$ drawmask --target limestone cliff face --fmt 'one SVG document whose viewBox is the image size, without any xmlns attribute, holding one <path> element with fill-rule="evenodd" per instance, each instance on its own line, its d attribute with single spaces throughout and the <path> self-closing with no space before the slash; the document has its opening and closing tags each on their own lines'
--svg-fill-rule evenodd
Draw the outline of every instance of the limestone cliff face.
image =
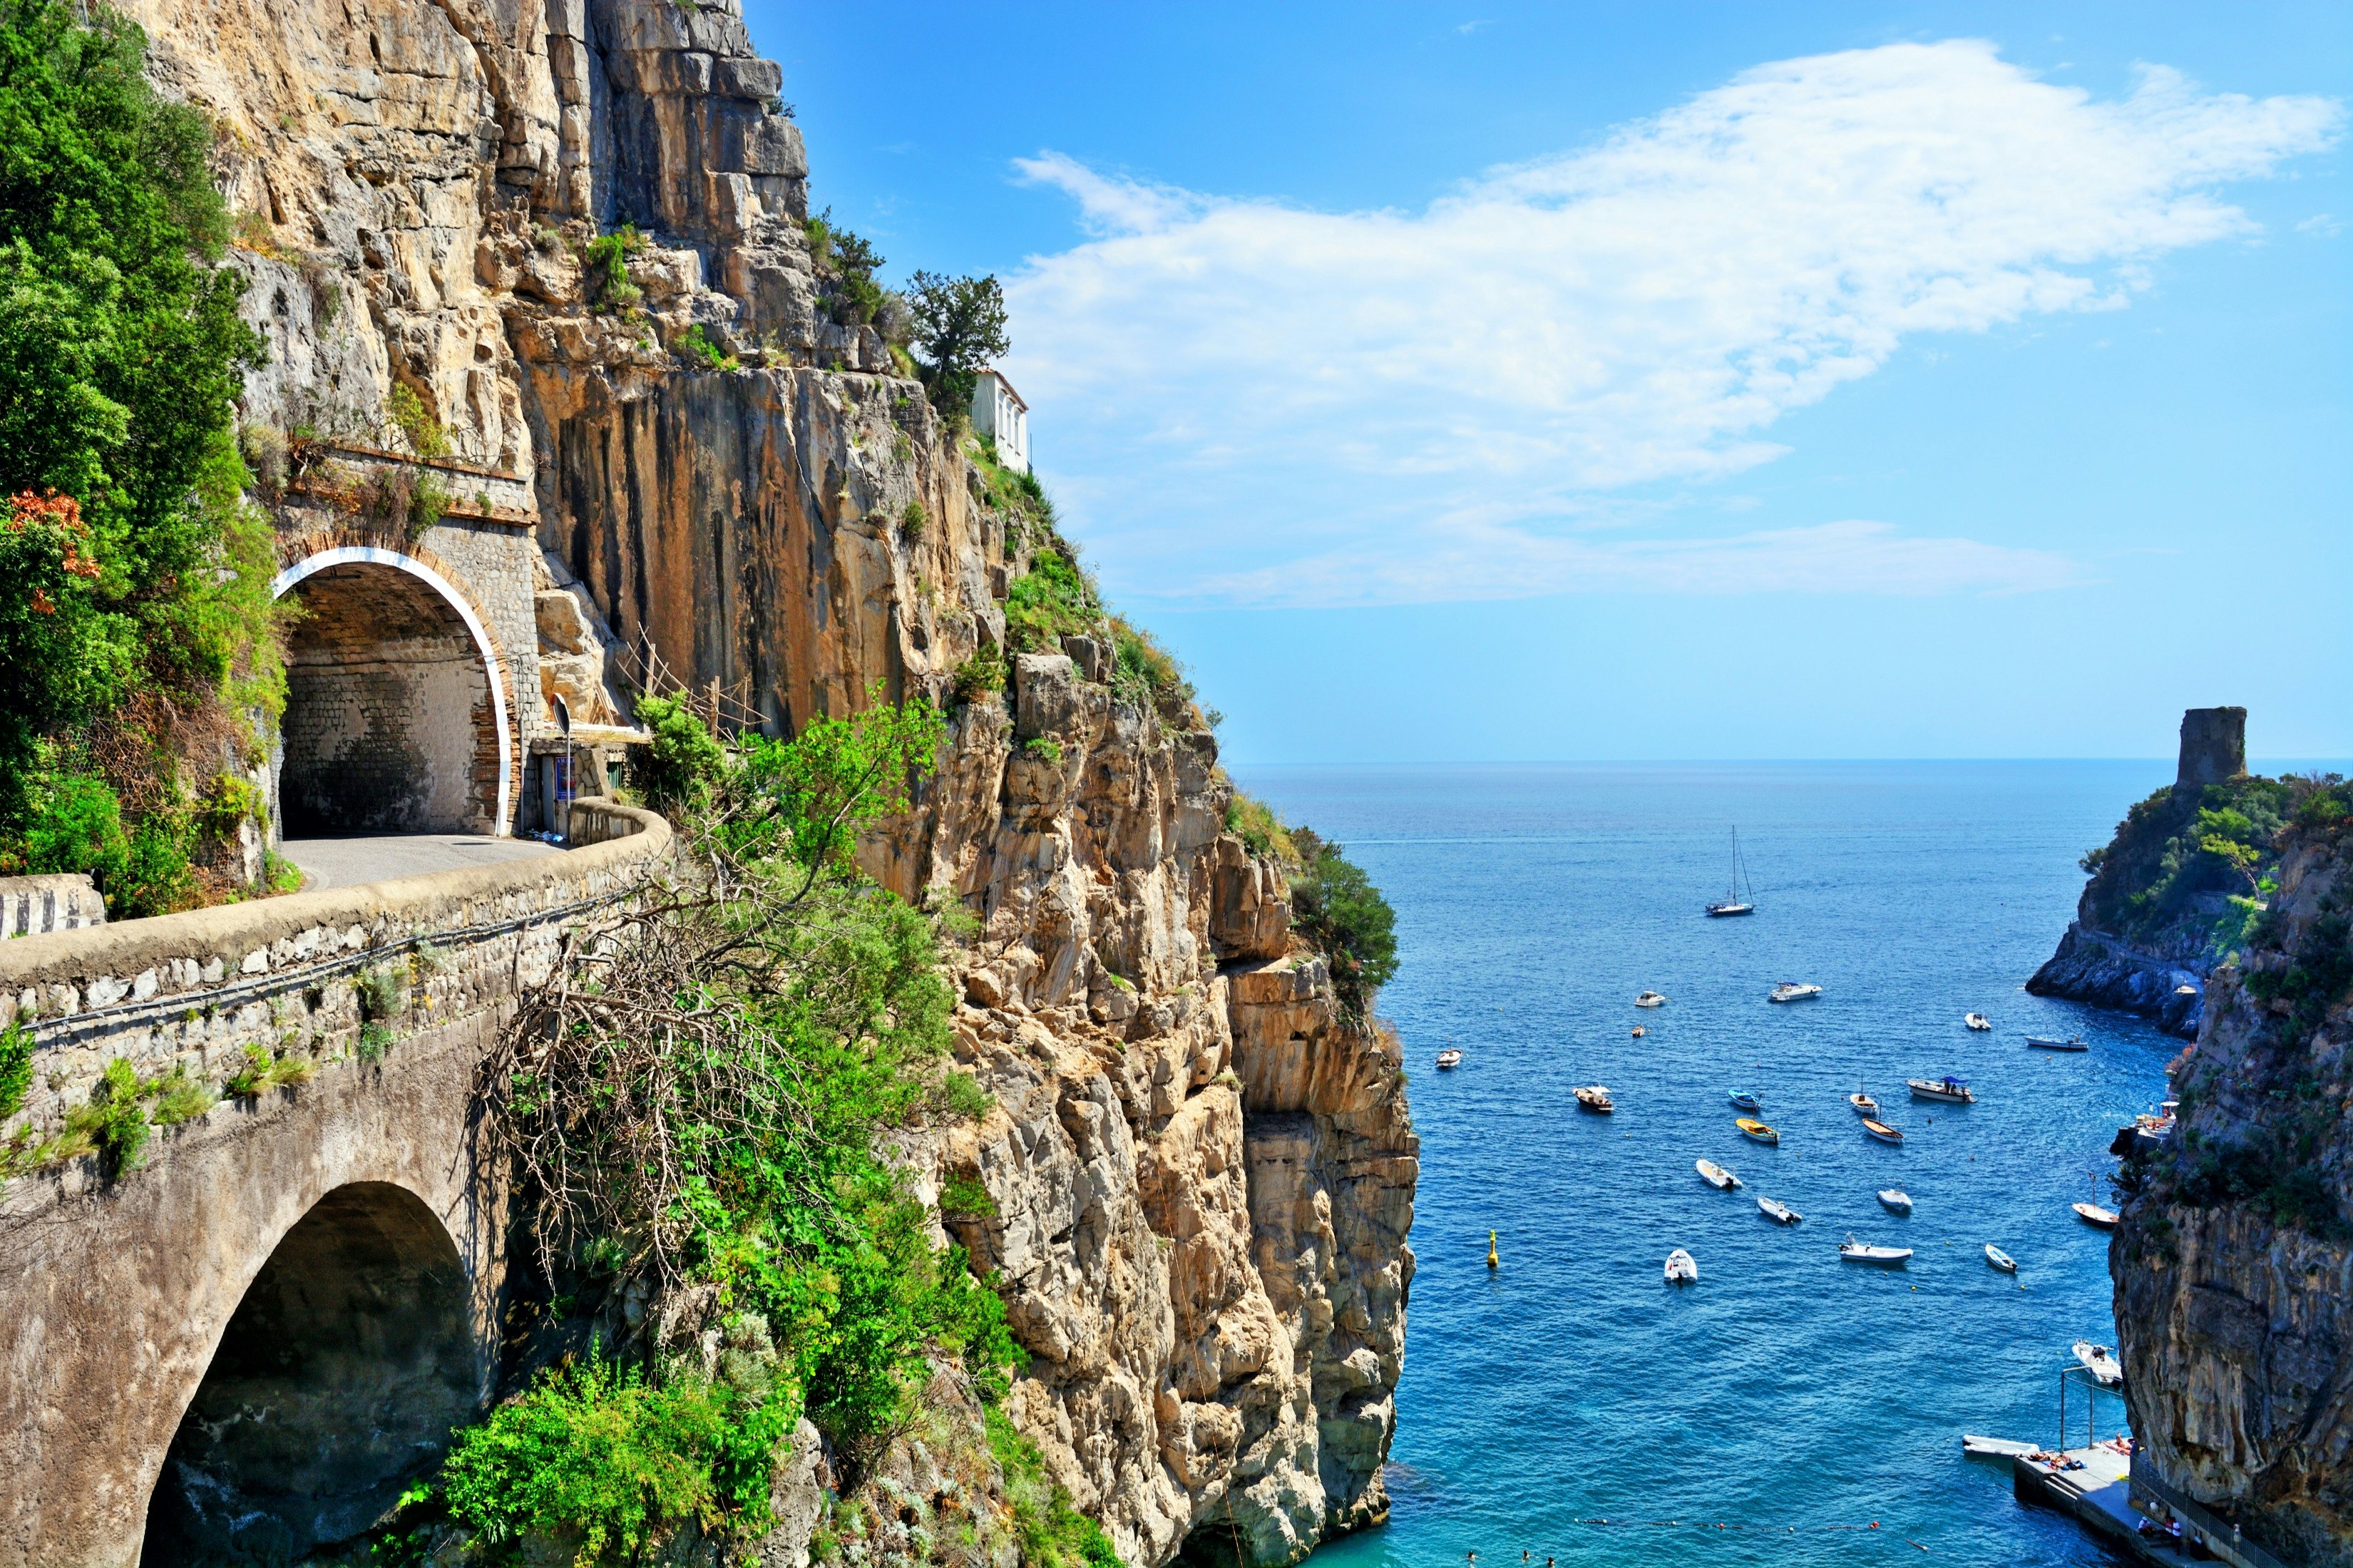
<svg viewBox="0 0 2353 1568">
<path fill-rule="evenodd" d="M 953 715 L 950 751 L 911 816 L 865 847 L 868 868 L 907 898 L 965 906 L 981 929 L 956 955 L 958 1055 L 997 1098 L 985 1120 L 908 1149 L 926 1189 L 978 1182 L 989 1202 L 950 1221 L 981 1268 L 997 1271 L 1031 1365 L 1010 1406 L 1071 1492 L 1136 1565 L 1166 1563 L 1190 1539 L 1255 1563 L 1291 1563 L 1329 1533 L 1377 1521 L 1403 1351 L 1416 1155 L 1395 1039 L 1342 1018 L 1320 960 L 1293 938 L 1282 875 L 1228 834 L 1215 738 L 1189 708 L 1119 699 L 1093 641 L 1016 657 L 1006 692 L 957 700 L 952 672 L 1006 637 L 1003 598 L 1038 543 L 1033 525 L 990 505 L 980 471 L 871 330 L 834 321 L 803 238 L 807 171 L 774 64 L 755 58 L 732 0 L 133 0 L 159 83 L 212 110 L 227 134 L 219 176 L 244 221 L 247 311 L 272 345 L 242 410 L 249 426 L 379 428 L 395 385 L 413 393 L 481 478 L 471 520 L 430 528 L 418 545 L 459 557 L 458 527 L 529 529 L 537 563 L 505 621 L 526 739 L 558 694 L 582 718 L 623 718 L 633 681 L 722 687 L 744 715 L 782 730 L 885 696 L 927 695 Z M 586 247 L 629 221 L 645 237 L 626 258 L 627 306 Z M 739 367 L 721 370 L 685 343 L 694 331 Z"/>
<path fill-rule="evenodd" d="M 2123 1218 L 2110 1253 L 2132 1427 L 2158 1475 L 2242 1522 L 2250 1534 L 2291 1562 L 2353 1561 L 2353 1071 L 2347 1009 L 2353 971 L 2345 915 L 2353 848 L 2340 816 L 2288 830 L 2273 910 L 2240 961 L 2214 972 L 2200 1036 L 2173 1069 L 2181 1118 L 2169 1140 L 2127 1161 Z"/>
</svg>

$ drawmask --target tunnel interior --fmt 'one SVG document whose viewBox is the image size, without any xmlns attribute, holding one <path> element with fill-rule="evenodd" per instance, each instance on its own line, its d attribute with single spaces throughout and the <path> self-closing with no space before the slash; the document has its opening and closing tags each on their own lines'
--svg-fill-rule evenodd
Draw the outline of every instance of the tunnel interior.
<svg viewBox="0 0 2353 1568">
<path fill-rule="evenodd" d="M 498 784 L 497 739 L 488 669 L 466 622 L 430 583 L 392 565 L 346 562 L 319 571 L 293 588 L 303 612 L 290 639 L 279 806 L 283 830 L 293 837 L 350 833 L 447 832 L 488 833 L 494 828 Z"/>
<path fill-rule="evenodd" d="M 453 1427 L 473 1418 L 484 1402 L 487 1361 L 477 1351 L 467 1277 L 441 1222 L 411 1194 L 385 1184 L 356 1184 L 332 1192 L 286 1235 L 241 1301 L 171 1445 L 150 1501 L 142 1565 L 167 1568 L 221 1563 L 290 1564 L 364 1532 L 393 1505 L 404 1485 L 438 1464 Z"/>
</svg>

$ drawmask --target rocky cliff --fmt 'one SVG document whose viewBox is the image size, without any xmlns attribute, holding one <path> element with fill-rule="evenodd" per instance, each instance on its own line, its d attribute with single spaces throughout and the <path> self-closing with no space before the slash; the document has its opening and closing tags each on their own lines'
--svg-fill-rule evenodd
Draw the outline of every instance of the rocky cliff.
<svg viewBox="0 0 2353 1568">
<path fill-rule="evenodd" d="M 1187 1544 L 1255 1563 L 1293 1562 L 1326 1534 L 1377 1521 L 1403 1349 L 1416 1153 L 1395 1039 L 1341 1015 L 1321 960 L 1291 932 L 1283 874 L 1229 834 L 1215 738 L 1183 692 L 1118 681 L 1103 626 L 1064 637 L 1010 635 L 1006 598 L 1057 540 L 894 363 L 888 344 L 832 299 L 805 236 L 807 170 L 776 66 L 754 56 L 734 0 L 134 0 L 158 83 L 217 118 L 250 317 L 272 347 L 239 412 L 257 449 L 384 427 L 397 387 L 482 477 L 480 517 L 520 515 L 537 533 L 538 693 L 586 719 L 624 719 L 632 684 L 662 679 L 731 694 L 730 711 L 779 731 L 871 700 L 925 694 L 953 714 L 949 754 L 913 815 L 865 847 L 868 868 L 908 899 L 966 907 L 979 929 L 956 955 L 958 1055 L 997 1098 L 985 1120 L 908 1150 L 927 1191 L 985 1189 L 949 1223 L 1002 1288 L 1030 1363 L 1008 1405 L 1057 1478 L 1134 1565 L 1166 1563 Z M 902 1450 L 881 1479 L 922 1493 L 927 1462 Z M 883 1555 L 925 1555 L 927 1535 L 902 1531 Z"/>
<path fill-rule="evenodd" d="M 2347 918 L 2353 902 L 2353 788 L 2308 783 L 2296 791 L 2292 823 L 2277 841 L 2277 890 L 2235 960 L 2214 970 L 2198 1038 L 2171 1068 L 2180 1117 L 2171 1135 L 2130 1155 L 2120 1182 L 2126 1194 L 2110 1258 L 2129 1406 L 2143 1451 L 2135 1460 L 2231 1518 L 2290 1563 L 2353 1562 L 2353 944 Z"/>
<path fill-rule="evenodd" d="M 2183 1039 L 2196 1037 L 2202 1016 L 2207 974 L 2240 945 L 2278 868 L 2273 846 L 2292 787 L 2285 783 L 2247 775 L 2243 708 L 2188 710 L 2183 719 L 2177 781 L 2133 806 L 2109 844 L 2089 852 L 2081 862 L 2091 879 L 2055 952 L 2026 984 L 2030 993 L 2060 996 L 2148 1017 Z"/>
</svg>

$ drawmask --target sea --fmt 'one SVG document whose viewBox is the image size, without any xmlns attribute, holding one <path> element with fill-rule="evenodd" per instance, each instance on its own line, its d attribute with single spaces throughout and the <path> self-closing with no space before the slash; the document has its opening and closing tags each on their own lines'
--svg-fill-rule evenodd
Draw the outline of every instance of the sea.
<svg viewBox="0 0 2353 1568">
<path fill-rule="evenodd" d="M 2179 1042 L 2137 1020 L 2023 992 L 2065 928 L 2084 879 L 2076 861 L 2173 770 L 2160 762 L 1945 762 L 1234 770 L 1242 786 L 1345 847 L 1395 907 L 1402 966 L 1378 1004 L 1404 1038 L 1420 1156 L 1408 1344 L 1389 1471 L 1390 1521 L 1316 1552 L 1314 1568 L 1635 1564 L 2115 1563 L 2072 1520 L 2016 1502 L 2007 1464 L 1963 1458 L 1963 1432 L 2058 1443 L 2062 1373 L 2078 1339 L 2116 1343 L 2105 1235 L 2070 1211 L 2075 1200 L 2108 1202 L 2116 1129 L 2159 1102 Z M 2126 1431 L 2122 1400 L 2068 1385 L 2066 1441 Z M 1714 921 L 1702 909 L 1727 889 L 1736 827 L 1756 896 L 1753 916 Z M 1907 1137 L 1900 1149 L 1868 1139 L 1844 1098 L 1863 1088 Z M 1915 1250 L 1901 1270 L 1846 1263 L 1835 1247 L 1845 1236 Z M 1912 1100 L 1905 1079 L 1954 1074 L 1979 1097 L 1968 1107 Z M 1734 1090 L 1758 1094 L 1778 1148 L 1746 1142 L 1735 1127 Z M 1598 1082 L 1615 1097 L 1613 1116 L 1579 1113 L 1571 1090 Z M 1662 1261 L 1678 1246 L 1697 1259 L 1696 1285 L 1667 1286 Z M 1775 1006 L 1765 995 L 1783 979 L 1820 984 L 1819 1000 Z M 1701 1156 L 1731 1167 L 1746 1188 L 1714 1191 L 1694 1171 Z M 2028 1049 L 2027 1034 L 2083 1037 L 2082 1055 Z M 1778 1197 L 1804 1217 L 1785 1230 L 1758 1213 L 1757 1195 Z M 1915 1207 L 1899 1218 L 1874 1198 L 1886 1186 L 1907 1191 Z M 2015 1279 L 1988 1266 L 1988 1241 L 2017 1258 Z M 1631 1005 L 1645 987 L 1670 998 L 1655 1011 Z M 1465 1053 L 1457 1070 L 1432 1066 L 1448 1045 Z M 1989 1016 L 1991 1034 L 1964 1028 L 1968 1010 Z"/>
</svg>

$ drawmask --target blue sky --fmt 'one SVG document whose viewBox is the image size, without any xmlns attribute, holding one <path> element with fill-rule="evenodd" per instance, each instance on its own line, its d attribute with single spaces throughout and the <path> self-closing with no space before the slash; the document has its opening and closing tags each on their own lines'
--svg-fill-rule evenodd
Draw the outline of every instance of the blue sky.
<svg viewBox="0 0 2353 1568">
<path fill-rule="evenodd" d="M 1237 763 L 2166 754 L 2183 706 L 2246 703 L 2253 749 L 2267 755 L 2353 756 L 2353 179 L 2346 161 L 2353 10 L 2341 5 L 937 6 L 871 11 L 745 1 L 754 39 L 781 62 L 810 148 L 813 202 L 876 240 L 891 266 L 997 273 L 1013 299 L 1011 373 L 1030 401 L 1038 466 L 1111 596 L 1187 660 Z"/>
</svg>

